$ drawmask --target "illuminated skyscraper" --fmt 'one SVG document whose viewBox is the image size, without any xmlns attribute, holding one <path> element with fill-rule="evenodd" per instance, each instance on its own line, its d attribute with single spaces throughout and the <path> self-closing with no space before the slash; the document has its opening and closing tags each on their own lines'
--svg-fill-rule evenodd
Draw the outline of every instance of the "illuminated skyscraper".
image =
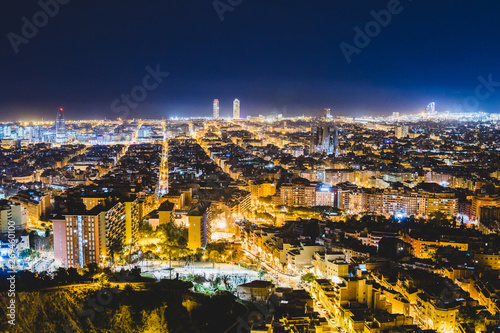
<svg viewBox="0 0 500 333">
<path fill-rule="evenodd" d="M 329 108 L 325 108 L 324 111 L 324 118 L 327 119 L 331 119 L 332 117 L 331 113 L 331 109 Z"/>
<path fill-rule="evenodd" d="M 218 99 L 214 99 L 213 104 L 213 119 L 218 119 L 219 117 L 219 101 Z"/>
<path fill-rule="evenodd" d="M 237 99 L 235 99 L 233 103 L 233 119 L 240 119 L 240 101 Z"/>
<path fill-rule="evenodd" d="M 432 103 L 429 103 L 426 109 L 427 115 L 427 116 L 431 116 L 435 115 L 436 111 L 435 110 L 435 102 L 430 102 Z"/>
<path fill-rule="evenodd" d="M 156 190 L 158 199 L 169 192 L 169 179 L 168 156 L 169 158 L 168 152 L 169 148 L 168 145 L 168 141 L 166 129 L 166 122 L 163 122 L 162 126 L 163 128 L 163 138 L 162 153 L 160 167 L 159 181 L 159 185 Z"/>
<path fill-rule="evenodd" d="M 62 143 L 66 142 L 67 138 L 66 135 L 65 122 L 62 108 L 60 108 L 57 114 L 56 119 L 55 125 L 56 129 L 56 143 Z"/>
</svg>

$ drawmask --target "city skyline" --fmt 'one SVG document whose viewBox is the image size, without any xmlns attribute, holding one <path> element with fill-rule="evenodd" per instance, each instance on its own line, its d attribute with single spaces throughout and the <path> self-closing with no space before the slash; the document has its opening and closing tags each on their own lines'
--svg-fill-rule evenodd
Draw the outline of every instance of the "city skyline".
<svg viewBox="0 0 500 333">
<path fill-rule="evenodd" d="M 447 5 L 441 3 L 400 1 L 387 24 L 378 14 L 388 9 L 389 0 L 361 3 L 356 8 L 343 4 L 317 4 L 310 6 L 272 2 L 242 3 L 225 12 L 222 21 L 212 2 L 202 4 L 146 2 L 107 3 L 104 7 L 93 3 L 60 5 L 59 12 L 24 43 L 17 44 L 17 54 L 12 44 L 12 33 L 23 38 L 23 16 L 29 22 L 42 8 L 36 3 L 9 0 L 5 4 L 8 9 L 1 12 L 0 31 L 4 36 L 0 56 L 3 60 L 0 97 L 0 121 L 50 118 L 53 109 L 61 107 L 92 119 L 124 116 L 111 108 L 112 102 L 138 85 L 148 72 L 147 67 L 170 73 L 160 84 L 148 83 L 156 88 L 147 92 L 147 97 L 127 112 L 129 118 L 151 118 L 193 116 L 210 112 L 206 102 L 216 96 L 222 101 L 230 100 L 236 96 L 245 101 L 245 113 L 241 116 L 264 114 L 274 109 L 287 111 L 289 115 L 320 116 L 324 106 L 341 115 L 383 114 L 419 112 L 429 101 L 436 101 L 442 110 L 452 111 L 471 109 L 496 113 L 500 108 L 500 95 L 495 92 L 500 78 L 495 57 L 495 46 L 487 42 L 499 33 L 495 26 L 496 1 L 485 1 L 470 7 L 468 1 L 455 1 L 451 13 Z M 355 43 L 357 31 L 363 30 L 377 19 L 382 22 L 365 44 Z M 152 18 L 149 25 L 138 24 L 140 15 L 146 17 L 156 11 L 163 19 Z M 484 82 L 490 83 L 475 102 L 476 87 Z M 200 62 L 195 55 L 199 46 L 207 50 Z M 302 33 L 294 22 L 297 18 L 308 27 Z M 118 31 L 116 19 L 130 23 Z M 476 55 L 481 56 L 469 66 L 462 66 Z M 421 17 L 433 21 L 432 25 L 423 24 Z M 73 43 L 63 31 L 68 31 L 77 43 Z M 183 19 L 184 15 L 193 17 L 193 23 Z M 144 45 L 140 53 L 133 45 Z M 87 19 L 99 23 L 89 26 Z M 224 103 L 220 109 L 229 110 Z"/>
<path fill-rule="evenodd" d="M 384 119 L 393 120 L 398 118 L 410 120 L 411 119 L 416 120 L 419 118 L 434 118 L 459 119 L 461 115 L 467 115 L 473 118 L 487 115 L 497 116 L 500 112 L 485 112 L 481 110 L 469 109 L 467 110 L 461 109 L 454 112 L 449 110 L 436 110 L 436 102 L 431 102 L 425 107 L 418 109 L 411 113 L 407 113 L 396 111 L 384 114 L 371 114 L 367 113 L 351 114 L 336 112 L 330 108 L 325 108 L 321 111 L 315 109 L 313 114 L 299 113 L 301 114 L 289 114 L 287 106 L 281 109 L 268 109 L 261 113 L 255 113 L 253 114 L 246 112 L 241 116 L 240 100 L 236 99 L 232 101 L 231 105 L 226 105 L 221 115 L 220 99 L 214 99 L 212 102 L 212 107 L 210 114 L 206 113 L 193 114 L 189 116 L 185 115 L 172 115 L 174 116 L 159 115 L 156 117 L 142 117 L 138 113 L 137 117 L 132 117 L 132 119 L 168 119 L 172 120 L 191 119 L 203 119 L 208 118 L 219 119 L 250 119 L 258 117 L 265 117 L 271 115 L 279 116 L 283 118 L 299 118 L 303 117 L 312 118 L 321 118 L 329 120 L 336 118 L 346 118 L 361 119 L 365 118 L 370 119 Z M 129 114 L 125 117 L 111 117 L 89 118 L 83 117 L 75 111 L 72 115 L 71 109 L 67 120 L 74 121 L 109 120 L 129 120 Z M 43 118 L 32 117 L 28 119 L 8 119 L 0 120 L 0 123 L 29 123 L 38 122 L 43 123 L 52 122 L 51 117 Z M 56 119 L 62 115 L 63 108 L 58 108 Z M 240 116 L 235 118 L 236 113 Z"/>
</svg>

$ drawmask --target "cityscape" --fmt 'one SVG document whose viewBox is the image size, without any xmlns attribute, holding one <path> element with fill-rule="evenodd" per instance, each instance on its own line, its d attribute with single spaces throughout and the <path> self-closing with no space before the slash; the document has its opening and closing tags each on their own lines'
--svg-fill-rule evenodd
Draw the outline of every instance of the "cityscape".
<svg viewBox="0 0 500 333">
<path fill-rule="evenodd" d="M 265 9 L 243 0 L 218 0 L 201 5 L 132 1 L 108 4 L 45 0 L 32 4 L 11 2 L 0 20 L 8 64 L 2 68 L 0 103 L 0 332 L 62 332 L 325 333 L 467 333 L 500 332 L 500 97 L 494 72 L 499 62 L 487 52 L 499 30 L 494 15 L 499 6 L 491 1 L 475 5 L 459 0 L 453 9 L 441 4 L 388 0 L 355 5 L 318 3 L 316 8 L 271 2 Z M 477 48 L 460 54 L 444 47 L 431 52 L 417 47 L 423 40 L 430 45 L 461 45 L 461 35 L 449 35 L 448 24 L 460 30 L 464 23 L 471 32 L 462 36 Z M 435 20 L 436 27 L 421 26 L 422 12 L 434 18 L 449 12 L 446 21 Z M 74 27 L 83 12 L 92 16 L 86 26 Z M 319 42 L 318 37 L 332 39 L 333 47 Z M 338 10 L 330 22 L 326 10 Z M 179 23 L 166 34 L 162 28 Z"/>
</svg>

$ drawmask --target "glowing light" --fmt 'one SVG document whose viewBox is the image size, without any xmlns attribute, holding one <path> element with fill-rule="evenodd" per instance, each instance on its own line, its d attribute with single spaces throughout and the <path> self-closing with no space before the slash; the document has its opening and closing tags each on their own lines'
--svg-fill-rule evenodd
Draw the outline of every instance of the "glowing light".
<svg viewBox="0 0 500 333">
<path fill-rule="evenodd" d="M 399 212 L 395 214 L 395 218 L 397 219 L 401 219 L 405 218 L 406 214 L 403 212 Z"/>
<path fill-rule="evenodd" d="M 226 222 L 223 220 L 218 220 L 217 223 L 217 228 L 222 229 L 226 228 Z"/>
</svg>

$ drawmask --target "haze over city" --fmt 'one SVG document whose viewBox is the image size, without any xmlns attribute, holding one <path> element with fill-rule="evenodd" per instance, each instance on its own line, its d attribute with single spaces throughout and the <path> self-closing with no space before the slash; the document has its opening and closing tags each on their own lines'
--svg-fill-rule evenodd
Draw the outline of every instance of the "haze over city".
<svg viewBox="0 0 500 333">
<path fill-rule="evenodd" d="M 391 15 L 390 22 L 357 53 L 353 53 L 349 64 L 339 46 L 343 42 L 354 46 L 355 26 L 364 31 L 365 25 L 375 19 L 371 13 L 387 9 L 388 1 L 362 1 L 353 6 L 348 3 L 319 1 L 314 3 L 266 1 L 244 1 L 224 12 L 221 20 L 212 1 L 89 1 L 82 2 L 69 1 L 26 43 L 20 43 L 16 54 L 9 38 L 3 38 L 0 50 L 1 67 L 0 86 L 0 120 L 26 120 L 30 117 L 52 118 L 54 109 L 65 107 L 68 119 L 112 118 L 117 115 L 109 109 L 112 101 L 141 82 L 148 66 L 158 66 L 171 75 L 136 108 L 131 116 L 138 118 L 152 118 L 188 116 L 209 116 L 211 99 L 221 99 L 221 115 L 230 116 L 232 99 L 238 98 L 244 101 L 243 116 L 269 113 L 274 109 L 296 116 L 304 114 L 319 116 L 324 107 L 332 108 L 337 115 L 388 115 L 395 111 L 409 113 L 422 112 L 429 101 L 436 101 L 442 111 L 458 111 L 466 98 L 474 95 L 479 76 L 493 75 L 493 81 L 499 82 L 497 55 L 499 46 L 491 41 L 500 39 L 496 15 L 498 4 L 494 1 L 482 1 L 472 6 L 469 1 L 401 1 L 398 13 Z M 31 19 L 41 8 L 36 2 L 8 0 L 4 2 L 0 17 L 0 35 L 14 33 L 22 37 L 23 17 Z M 488 112 L 496 112 L 500 105 L 500 95 L 493 93 L 488 99 L 482 100 L 478 108 Z"/>
</svg>

